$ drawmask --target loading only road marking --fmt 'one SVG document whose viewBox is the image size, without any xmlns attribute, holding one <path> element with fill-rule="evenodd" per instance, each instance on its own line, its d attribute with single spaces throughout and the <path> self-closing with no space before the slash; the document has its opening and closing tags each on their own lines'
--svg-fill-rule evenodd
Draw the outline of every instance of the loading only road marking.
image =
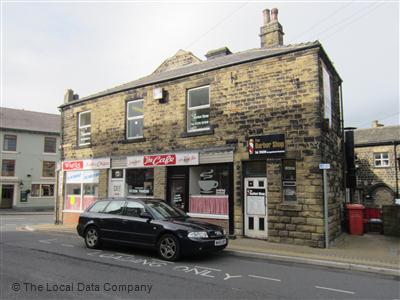
<svg viewBox="0 0 400 300">
<path fill-rule="evenodd" d="M 315 286 L 315 288 L 320 289 L 327 290 L 331 291 L 344 293 L 351 294 L 355 294 L 355 292 L 343 290 L 331 288 L 318 286 Z"/>
<path fill-rule="evenodd" d="M 281 280 L 279 279 L 267 277 L 255 275 L 248 275 L 249 277 L 263 279 L 271 281 L 281 282 Z"/>
</svg>

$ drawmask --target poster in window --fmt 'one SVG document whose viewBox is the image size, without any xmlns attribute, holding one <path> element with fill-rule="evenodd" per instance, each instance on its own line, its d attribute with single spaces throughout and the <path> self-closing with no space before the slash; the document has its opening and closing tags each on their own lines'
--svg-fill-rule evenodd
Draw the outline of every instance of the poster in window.
<svg viewBox="0 0 400 300">
<path fill-rule="evenodd" d="M 246 194 L 246 202 L 247 214 L 250 215 L 260 215 L 265 216 L 266 212 L 265 201 L 265 189 L 247 189 Z"/>
</svg>

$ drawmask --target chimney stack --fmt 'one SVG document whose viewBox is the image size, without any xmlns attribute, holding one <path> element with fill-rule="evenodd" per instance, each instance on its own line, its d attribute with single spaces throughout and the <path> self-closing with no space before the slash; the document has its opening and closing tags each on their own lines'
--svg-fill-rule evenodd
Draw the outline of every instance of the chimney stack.
<svg viewBox="0 0 400 300">
<path fill-rule="evenodd" d="M 379 122 L 378 120 L 374 120 L 372 123 L 372 128 L 374 128 L 383 127 L 384 125 L 380 123 Z"/>
<path fill-rule="evenodd" d="M 65 94 L 64 97 L 64 104 L 72 101 L 77 100 L 79 99 L 79 95 L 78 94 L 74 94 L 74 91 L 72 89 L 68 89 Z"/>
<path fill-rule="evenodd" d="M 278 20 L 278 8 L 273 8 L 272 10 L 266 9 L 263 12 L 263 17 L 264 23 L 262 27 L 260 28 L 261 48 L 268 48 L 277 47 L 283 45 L 283 35 L 284 35 L 282 27 Z"/>
</svg>

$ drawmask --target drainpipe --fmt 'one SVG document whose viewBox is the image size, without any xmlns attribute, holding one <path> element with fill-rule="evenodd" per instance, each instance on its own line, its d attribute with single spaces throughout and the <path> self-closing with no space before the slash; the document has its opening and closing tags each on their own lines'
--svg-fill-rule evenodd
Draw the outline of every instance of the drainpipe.
<svg viewBox="0 0 400 300">
<path fill-rule="evenodd" d="M 397 141 L 393 141 L 394 153 L 394 158 L 395 156 L 394 162 L 395 160 L 395 174 L 396 190 L 396 199 L 400 198 L 399 197 L 399 193 L 398 180 L 398 171 L 399 165 L 398 167 L 397 151 L 396 146 L 399 144 L 395 142 Z"/>
<path fill-rule="evenodd" d="M 345 148 L 344 141 L 345 143 L 344 136 L 344 121 L 343 102 L 343 97 L 342 84 L 339 85 L 340 95 L 340 112 L 341 110 L 340 117 L 341 131 L 342 137 L 341 141 L 342 159 L 342 169 L 343 183 L 343 187 L 346 191 L 347 184 L 346 171 L 346 157 Z"/>
</svg>

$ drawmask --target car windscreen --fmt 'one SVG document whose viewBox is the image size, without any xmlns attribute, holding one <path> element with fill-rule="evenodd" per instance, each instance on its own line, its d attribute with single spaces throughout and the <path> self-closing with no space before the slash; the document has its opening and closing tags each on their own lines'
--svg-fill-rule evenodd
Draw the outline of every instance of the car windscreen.
<svg viewBox="0 0 400 300">
<path fill-rule="evenodd" d="M 185 213 L 177 209 L 170 206 L 163 202 L 148 202 L 147 205 L 151 211 L 154 216 L 161 219 L 175 218 L 186 217 Z"/>
</svg>

